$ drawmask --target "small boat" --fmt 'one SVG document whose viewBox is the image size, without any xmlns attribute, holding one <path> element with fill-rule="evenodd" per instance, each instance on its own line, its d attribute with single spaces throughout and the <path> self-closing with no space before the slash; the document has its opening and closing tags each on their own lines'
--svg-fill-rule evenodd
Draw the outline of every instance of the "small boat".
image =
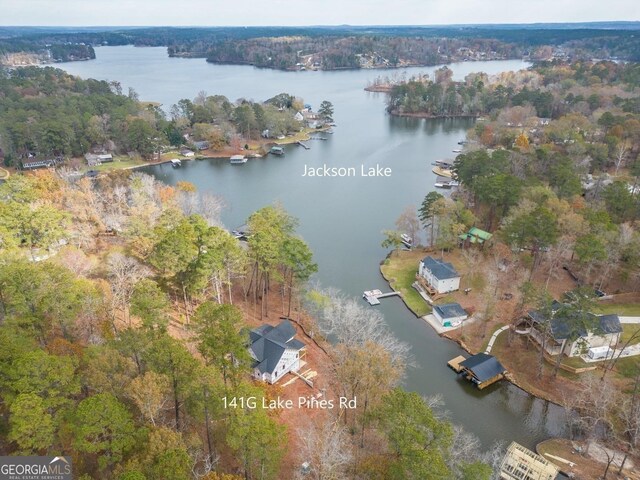
<svg viewBox="0 0 640 480">
<path fill-rule="evenodd" d="M 460 149 L 455 149 L 451 151 L 454 153 L 462 153 L 462 150 Z"/>
<path fill-rule="evenodd" d="M 440 160 L 436 160 L 436 161 L 432 163 L 432 165 L 441 167 L 447 169 L 451 169 L 453 166 L 453 164 L 445 161 Z"/>
<path fill-rule="evenodd" d="M 465 145 L 469 142 L 465 140 L 462 140 L 457 143 L 460 145 Z"/>
<path fill-rule="evenodd" d="M 453 187 L 455 187 L 459 186 L 459 182 L 452 180 L 453 181 L 437 182 L 433 185 L 437 188 L 450 189 Z"/>
<path fill-rule="evenodd" d="M 401 240 L 404 245 L 408 248 L 411 248 L 412 246 L 413 241 L 411 237 L 409 235 L 405 234 L 401 234 Z"/>
<path fill-rule="evenodd" d="M 432 169 L 432 170 L 436 175 L 449 178 L 453 178 L 454 174 L 452 170 L 443 168 L 438 166 L 437 166 Z"/>
<path fill-rule="evenodd" d="M 270 153 L 274 155 L 278 155 L 279 156 L 284 155 L 284 149 L 281 147 L 277 146 L 273 146 L 270 150 L 269 154 Z"/>
<path fill-rule="evenodd" d="M 243 155 L 234 155 L 230 157 L 230 163 L 233 164 L 243 164 L 247 162 L 247 158 Z"/>
<path fill-rule="evenodd" d="M 173 168 L 178 168 L 182 166 L 181 161 L 182 160 L 176 159 L 171 159 L 170 162 Z"/>
</svg>

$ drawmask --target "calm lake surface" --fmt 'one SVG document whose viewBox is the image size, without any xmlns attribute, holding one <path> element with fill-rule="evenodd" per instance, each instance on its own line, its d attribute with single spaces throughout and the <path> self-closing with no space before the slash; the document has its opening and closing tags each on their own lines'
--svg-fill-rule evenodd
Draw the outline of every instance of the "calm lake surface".
<svg viewBox="0 0 640 480">
<path fill-rule="evenodd" d="M 285 72 L 242 66 L 226 66 L 207 64 L 204 59 L 180 59 L 167 57 L 165 48 L 101 47 L 96 49 L 97 60 L 56 65 L 80 77 L 120 81 L 125 90 L 132 86 L 142 99 L 161 102 L 166 111 L 181 98 L 193 99 L 200 91 L 227 96 L 231 101 L 240 98 L 264 100 L 284 91 L 301 97 L 315 108 L 325 99 L 334 103 L 336 126 L 334 135 L 321 134 L 327 141 L 309 140 L 310 151 L 298 146 L 287 146 L 283 157 L 268 156 L 236 167 L 221 159 L 185 162 L 180 170 L 166 165 L 150 167 L 144 170 L 171 185 L 181 180 L 192 181 L 200 190 L 222 195 L 227 205 L 222 221 L 230 228 L 241 225 L 252 212 L 265 205 L 279 202 L 300 220 L 299 232 L 309 244 L 319 265 L 318 280 L 325 286 L 335 287 L 350 295 L 360 297 L 363 291 L 375 288 L 388 292 L 389 288 L 379 272 L 379 264 L 387 253 L 381 246 L 381 230 L 393 228 L 395 220 L 406 206 L 417 206 L 434 185 L 435 177 L 431 170 L 433 160 L 453 157 L 452 151 L 474 122 L 466 119 L 430 120 L 395 118 L 385 114 L 384 94 L 367 93 L 362 89 L 377 76 L 400 75 L 403 71 L 370 70 L 329 72 Z M 486 447 L 498 439 L 507 442 L 515 440 L 529 447 L 546 438 L 563 434 L 564 414 L 561 408 L 535 398 L 506 382 L 480 392 L 446 368 L 446 362 L 463 352 L 453 343 L 440 338 L 432 329 L 406 309 L 400 299 L 388 298 L 378 307 L 395 336 L 411 345 L 416 367 L 408 370 L 405 387 L 426 395 L 442 394 L 451 419 L 479 437 Z M 524 68 L 528 65 L 519 61 L 452 63 L 454 79 L 461 79 L 470 72 L 483 71 L 490 74 Z M 310 167 L 355 167 L 358 176 L 341 178 L 302 177 L 305 164 Z M 359 176 L 361 165 L 392 168 L 391 178 L 376 178 Z M 405 69 L 408 76 L 421 72 L 433 72 L 434 67 Z"/>
</svg>

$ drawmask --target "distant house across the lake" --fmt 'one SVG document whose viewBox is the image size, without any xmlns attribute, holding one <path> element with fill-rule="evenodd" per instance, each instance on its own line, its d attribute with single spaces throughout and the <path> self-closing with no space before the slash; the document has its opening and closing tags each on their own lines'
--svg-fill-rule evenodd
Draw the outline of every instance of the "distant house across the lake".
<svg viewBox="0 0 640 480">
<path fill-rule="evenodd" d="M 605 347 L 614 347 L 619 342 L 622 328 L 618 315 L 614 314 L 598 315 L 588 313 L 588 323 L 593 325 L 589 330 L 583 326 L 583 322 L 572 321 L 563 303 L 555 301 L 551 304 L 550 315 L 540 311 L 531 311 L 527 313 L 532 325 L 530 335 L 552 355 L 563 353 L 570 357 L 586 353 L 590 348 Z M 572 337 L 577 339 L 571 341 Z"/>
<path fill-rule="evenodd" d="M 105 153 L 101 154 L 88 153 L 84 155 L 86 160 L 89 166 L 97 166 L 109 162 L 113 162 L 113 158 L 112 154 Z"/>
<path fill-rule="evenodd" d="M 59 164 L 62 163 L 62 159 L 54 158 L 39 158 L 32 157 L 21 160 L 21 165 L 23 170 L 32 170 L 42 168 L 50 168 L 54 167 Z"/>
<path fill-rule="evenodd" d="M 252 357 L 255 361 L 253 368 L 253 376 L 257 379 L 273 384 L 286 374 L 290 372 L 297 372 L 301 366 L 301 359 L 305 345 L 295 338 L 296 330 L 292 323 L 288 320 L 284 320 L 275 327 L 268 325 L 262 325 L 250 332 L 250 338 L 251 344 L 249 350 Z"/>
<path fill-rule="evenodd" d="M 193 144 L 196 149 L 202 151 L 200 150 L 205 150 L 210 148 L 210 142 L 206 141 L 194 141 Z"/>
<path fill-rule="evenodd" d="M 460 276 L 451 263 L 436 259 L 430 256 L 426 256 L 419 264 L 419 276 L 426 284 L 433 293 L 442 294 L 458 290 L 460 286 Z"/>
</svg>

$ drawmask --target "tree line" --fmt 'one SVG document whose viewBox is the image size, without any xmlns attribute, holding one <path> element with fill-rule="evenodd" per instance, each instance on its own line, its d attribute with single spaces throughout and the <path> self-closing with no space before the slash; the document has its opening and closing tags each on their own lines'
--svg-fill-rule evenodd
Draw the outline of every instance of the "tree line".
<svg viewBox="0 0 640 480">
<path fill-rule="evenodd" d="M 280 94 L 263 103 L 244 100 L 233 102 L 222 96 L 209 96 L 202 91 L 194 101 L 183 99 L 171 107 L 169 116 L 157 105 L 140 102 L 135 90 L 123 95 L 120 83 L 81 79 L 54 68 L 27 67 L 8 71 L 0 71 L 0 148 L 7 166 L 19 166 L 21 160 L 33 157 L 79 157 L 92 150 L 106 150 L 121 154 L 134 152 L 146 158 L 169 148 L 186 144 L 185 135 L 191 135 L 192 140 L 206 140 L 216 148 L 231 146 L 240 149 L 250 140 L 258 138 L 266 129 L 272 137 L 299 131 L 302 126 L 293 116 L 305 107 L 302 100 L 288 94 Z"/>
</svg>

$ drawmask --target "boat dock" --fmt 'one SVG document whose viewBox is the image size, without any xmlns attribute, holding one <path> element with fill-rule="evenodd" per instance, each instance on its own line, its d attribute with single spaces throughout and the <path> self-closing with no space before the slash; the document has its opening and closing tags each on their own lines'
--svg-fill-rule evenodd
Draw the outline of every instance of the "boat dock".
<svg viewBox="0 0 640 480">
<path fill-rule="evenodd" d="M 461 368 L 460 363 L 467 359 L 464 356 L 460 355 L 456 357 L 447 362 L 447 365 L 453 370 L 457 373 L 460 373 L 462 370 L 462 366 Z"/>
<path fill-rule="evenodd" d="M 312 147 L 310 147 L 302 142 L 303 141 L 297 141 L 299 142 L 295 142 L 300 146 L 301 146 L 306 150 L 308 150 Z"/>
<path fill-rule="evenodd" d="M 505 378 L 506 370 L 495 357 L 485 353 L 480 353 L 467 358 L 462 356 L 458 356 L 448 362 L 447 365 L 467 380 L 473 383 L 477 388 L 481 390 Z"/>
<path fill-rule="evenodd" d="M 394 291 L 386 293 L 384 293 L 378 289 L 375 289 L 370 291 L 366 291 L 363 293 L 363 297 L 370 305 L 374 306 L 380 304 L 380 299 L 395 296 L 400 296 L 399 292 Z"/>
</svg>

